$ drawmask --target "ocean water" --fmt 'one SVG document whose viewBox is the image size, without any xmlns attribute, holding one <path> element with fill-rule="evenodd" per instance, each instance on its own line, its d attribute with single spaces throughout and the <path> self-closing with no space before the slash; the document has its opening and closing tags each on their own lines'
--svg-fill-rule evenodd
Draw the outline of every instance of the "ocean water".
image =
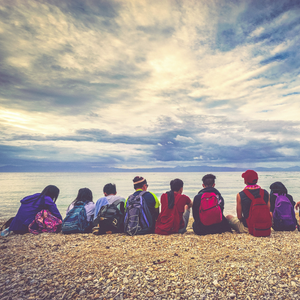
<svg viewBox="0 0 300 300">
<path fill-rule="evenodd" d="M 0 219 L 3 220 L 15 215 L 20 205 L 20 201 L 23 197 L 42 191 L 44 187 L 50 184 L 55 185 L 60 189 L 60 194 L 56 203 L 63 217 L 69 204 L 75 199 L 80 188 L 86 187 L 92 190 L 93 194 L 94 202 L 98 199 L 103 196 L 103 186 L 107 183 L 115 183 L 117 187 L 117 192 L 119 196 L 127 197 L 134 192 L 132 180 L 137 174 L 147 179 L 149 185 L 148 190 L 155 193 L 158 197 L 169 189 L 169 184 L 172 179 L 179 178 L 184 181 L 184 189 L 183 193 L 187 195 L 192 199 L 202 187 L 202 177 L 207 173 L 185 172 L 176 173 L 162 172 L 153 173 L 151 172 L 146 172 L 139 174 L 128 172 L 126 173 L 0 173 L 1 198 L 0 199 Z M 236 194 L 244 188 L 243 179 L 240 172 L 215 172 L 216 178 L 216 187 L 222 195 L 225 201 L 225 214 L 236 214 L 235 210 Z M 300 189 L 299 180 L 300 172 L 261 172 L 259 175 L 259 185 L 263 188 L 269 191 L 269 186 L 276 181 L 280 181 L 287 187 L 288 191 L 294 198 L 296 202 L 300 200 Z"/>
</svg>

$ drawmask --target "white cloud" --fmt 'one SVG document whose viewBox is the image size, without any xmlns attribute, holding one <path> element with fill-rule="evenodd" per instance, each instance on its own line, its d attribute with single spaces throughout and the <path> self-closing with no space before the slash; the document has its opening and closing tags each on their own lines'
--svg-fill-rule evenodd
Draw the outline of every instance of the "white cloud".
<svg viewBox="0 0 300 300">
<path fill-rule="evenodd" d="M 188 143 L 195 143 L 195 140 L 193 138 L 184 136 L 177 135 L 175 139 L 177 141 Z"/>
</svg>

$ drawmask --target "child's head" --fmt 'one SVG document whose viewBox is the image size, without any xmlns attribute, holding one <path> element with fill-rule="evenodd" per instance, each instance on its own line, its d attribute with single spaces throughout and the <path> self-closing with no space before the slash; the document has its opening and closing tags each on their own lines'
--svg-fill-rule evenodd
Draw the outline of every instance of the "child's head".
<svg viewBox="0 0 300 300">
<path fill-rule="evenodd" d="M 76 203 L 79 202 L 85 202 L 83 203 L 93 202 L 93 198 L 92 191 L 90 189 L 86 188 L 81 188 L 80 190 L 79 188 L 78 194 L 74 202 Z"/>
<path fill-rule="evenodd" d="M 49 186 L 45 187 L 41 194 L 41 195 L 50 197 L 53 201 L 55 203 L 58 197 L 60 191 L 59 190 L 56 186 L 52 185 L 47 185 Z"/>
<path fill-rule="evenodd" d="M 109 183 L 105 185 L 103 189 L 103 193 L 107 196 L 108 195 L 116 195 L 117 191 L 116 193 L 116 185 L 112 183 Z"/>
<path fill-rule="evenodd" d="M 209 174 L 205 175 L 202 179 L 203 183 L 203 187 L 213 187 L 215 186 L 215 182 L 216 176 L 212 174 Z"/>
<path fill-rule="evenodd" d="M 181 179 L 175 178 L 177 179 L 171 180 L 170 185 L 171 191 L 176 192 L 180 191 L 181 188 L 183 188 L 183 181 Z"/>
<path fill-rule="evenodd" d="M 256 184 L 258 180 L 258 176 L 257 172 L 256 172 L 253 170 L 248 170 L 242 174 L 242 178 L 244 178 L 244 180 L 245 184 L 250 185 L 254 185 Z"/>
<path fill-rule="evenodd" d="M 286 188 L 283 183 L 279 182 L 275 182 L 270 185 L 271 193 L 274 194 L 274 193 L 280 195 L 288 194 L 288 192 Z"/>
</svg>

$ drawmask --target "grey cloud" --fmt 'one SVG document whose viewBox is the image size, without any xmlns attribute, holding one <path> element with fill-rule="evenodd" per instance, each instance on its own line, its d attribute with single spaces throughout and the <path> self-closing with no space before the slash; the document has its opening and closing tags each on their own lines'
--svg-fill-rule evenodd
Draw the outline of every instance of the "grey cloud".
<svg viewBox="0 0 300 300">
<path fill-rule="evenodd" d="M 30 45 L 36 44 L 42 29 L 32 24 L 18 7 L 8 5 L 5 10 L 1 11 L 10 27 L 11 31 L 0 34 L 0 60 L 1 64 L 0 85 L 6 85 L 6 89 L 1 89 L 0 94 L 2 98 L 1 102 L 8 106 L 16 106 L 31 110 L 42 110 L 47 103 L 47 110 L 62 114 L 78 114 L 83 107 L 96 108 L 100 105 L 116 102 L 124 100 L 125 93 L 120 91 L 120 95 L 112 97 L 110 91 L 128 88 L 134 85 L 134 81 L 149 77 L 149 73 L 139 69 L 138 65 L 124 59 L 111 64 L 108 71 L 92 71 L 87 67 L 79 71 L 63 67 L 59 62 L 59 58 L 65 54 L 74 55 L 74 47 L 79 46 L 67 42 L 56 45 L 55 49 L 32 47 L 27 50 L 18 48 L 16 41 L 23 39 Z M 83 35 L 85 26 L 87 30 L 106 30 L 111 24 L 101 23 L 100 19 L 112 19 L 116 17 L 121 6 L 119 2 L 107 1 L 40 1 L 48 6 L 49 11 L 40 13 L 47 13 L 56 17 L 56 12 L 53 6 L 59 7 L 66 17 L 73 16 L 73 25 L 77 25 L 80 19 L 82 23 L 80 29 Z M 9 65 L 7 59 L 11 55 L 20 54 L 31 57 L 32 61 L 29 67 L 25 68 Z M 99 24 L 90 25 L 92 17 L 100 17 Z M 86 63 L 92 65 L 92 58 L 86 57 Z M 30 13 L 30 3 L 24 8 Z M 14 24 L 16 20 L 20 24 L 17 28 Z M 103 83 L 94 83 L 95 78 Z M 56 109 L 60 105 L 60 110 Z"/>
<path fill-rule="evenodd" d="M 202 163 L 220 163 L 233 164 L 241 162 L 251 163 L 266 162 L 285 162 L 283 161 L 299 162 L 300 158 L 299 142 L 287 143 L 274 142 L 270 140 L 261 141 L 253 139 L 246 144 L 238 147 L 234 146 L 219 145 L 214 141 L 204 143 L 200 143 L 192 147 L 182 147 L 170 145 L 158 146 L 153 152 L 152 158 L 158 161 L 194 161 L 194 157 L 203 157 L 199 161 Z M 294 150 L 297 154 L 289 156 L 283 154 L 280 150 L 282 148 L 286 148 Z"/>
<path fill-rule="evenodd" d="M 175 30 L 173 27 L 167 26 L 162 26 L 158 24 L 157 25 L 149 26 L 139 26 L 138 25 L 137 30 L 141 31 L 146 34 L 157 38 L 157 36 L 160 38 L 166 38 L 171 37 Z"/>
<path fill-rule="evenodd" d="M 284 121 L 280 120 L 278 121 L 250 121 L 245 124 L 245 128 L 246 128 L 253 132 L 262 132 L 276 134 L 276 135 L 281 134 L 285 136 L 295 136 L 300 135 L 300 122 Z"/>
<path fill-rule="evenodd" d="M 105 130 L 92 129 L 90 130 L 78 130 L 75 134 L 81 135 L 94 141 L 100 142 L 113 143 L 133 144 L 134 145 L 154 145 L 158 143 L 160 141 L 154 136 L 140 136 L 120 135 L 109 133 L 109 132 Z"/>
<path fill-rule="evenodd" d="M 65 13 L 72 14 L 73 18 L 80 19 L 88 23 L 96 20 L 92 19 L 96 16 L 100 16 L 106 18 L 116 18 L 119 14 L 118 12 L 121 7 L 121 2 L 112 0 L 88 0 L 90 1 L 84 0 L 68 0 L 64 1 L 50 0 L 45 1 L 40 1 L 44 3 L 49 3 L 58 7 Z"/>
</svg>

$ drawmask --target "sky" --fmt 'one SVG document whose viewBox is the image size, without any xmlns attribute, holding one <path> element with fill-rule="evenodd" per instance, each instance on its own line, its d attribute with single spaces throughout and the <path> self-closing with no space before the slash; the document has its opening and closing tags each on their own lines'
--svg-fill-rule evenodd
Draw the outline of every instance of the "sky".
<svg viewBox="0 0 300 300">
<path fill-rule="evenodd" d="M 126 168 L 191 166 L 262 167 L 288 167 L 300 165 L 300 1 L 294 0 L 231 0 L 168 0 L 151 1 L 131 0 L 118 1 L 108 0 L 19 1 L 0 0 L 0 166 L 20 166 L 25 169 L 37 166 L 87 166 L 99 171 L 106 167 Z"/>
</svg>

